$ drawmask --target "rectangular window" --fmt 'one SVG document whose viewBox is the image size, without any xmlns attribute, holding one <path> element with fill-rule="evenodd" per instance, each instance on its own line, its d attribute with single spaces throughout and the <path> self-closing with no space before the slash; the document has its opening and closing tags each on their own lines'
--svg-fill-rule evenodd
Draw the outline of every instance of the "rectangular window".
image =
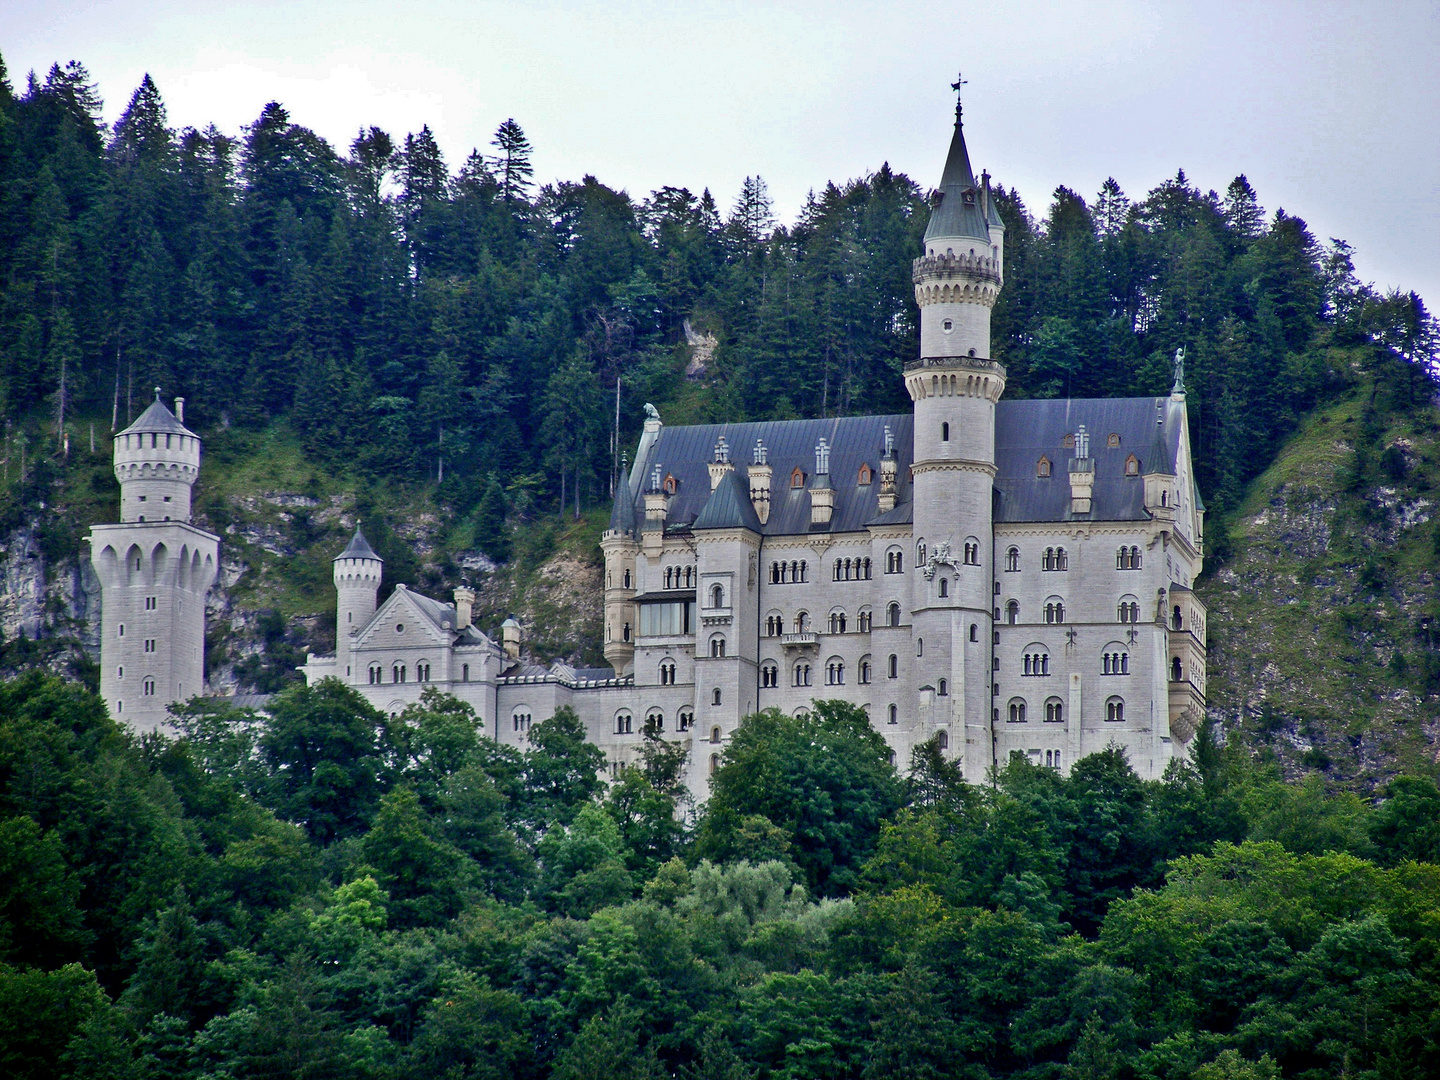
<svg viewBox="0 0 1440 1080">
<path fill-rule="evenodd" d="M 156 639 L 146 639 L 144 642 L 144 653 L 154 653 L 156 650 Z"/>
<path fill-rule="evenodd" d="M 678 636 L 692 633 L 694 622 L 694 601 L 681 601 L 679 602 L 645 603 L 640 606 L 640 622 L 639 633 L 641 637 L 662 636 Z"/>
<path fill-rule="evenodd" d="M 145 597 L 145 610 L 156 610 L 158 605 L 158 597 Z"/>
</svg>

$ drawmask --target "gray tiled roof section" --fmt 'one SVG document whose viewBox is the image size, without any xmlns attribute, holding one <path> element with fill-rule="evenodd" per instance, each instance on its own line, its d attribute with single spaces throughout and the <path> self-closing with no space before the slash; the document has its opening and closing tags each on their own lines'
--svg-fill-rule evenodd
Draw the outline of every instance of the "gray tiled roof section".
<svg viewBox="0 0 1440 1080">
<path fill-rule="evenodd" d="M 453 629 L 456 623 L 456 614 L 454 605 L 440 602 L 432 599 L 410 589 L 409 596 L 415 601 L 418 608 L 440 629 Z"/>
<path fill-rule="evenodd" d="M 924 238 L 927 242 L 935 238 L 974 238 L 989 243 L 989 227 L 981 193 L 977 188 L 969 161 L 962 128 L 957 121 L 942 176 Z"/>
<path fill-rule="evenodd" d="M 744 528 L 760 534 L 763 530 L 750 498 L 748 479 L 743 479 L 737 471 L 730 471 L 722 478 L 693 523 L 694 530 Z"/>
<path fill-rule="evenodd" d="M 1124 476 L 1125 460 L 1133 453 L 1140 461 L 1140 474 L 1150 471 L 1174 473 L 1184 405 L 1165 398 L 1132 398 L 1124 399 L 1061 399 L 1000 401 L 996 413 L 996 522 L 1071 521 L 1068 465 L 1075 451 L 1062 445 L 1065 438 L 1083 424 L 1090 436 L 1090 453 L 1096 464 L 1092 511 L 1084 520 L 1146 520 L 1141 478 Z M 1164 422 L 1159 440 L 1165 459 L 1155 465 L 1154 456 L 1157 403 L 1163 407 Z M 1043 454 L 1053 464 L 1049 478 L 1036 477 L 1037 463 Z M 1111 433 L 1120 436 L 1118 448 L 1107 445 Z"/>
<path fill-rule="evenodd" d="M 890 425 L 898 459 L 900 498 L 906 498 L 913 440 L 913 415 L 907 413 L 890 415 L 689 426 L 662 428 L 644 461 L 637 460 L 634 467 L 646 477 L 646 486 L 656 463 L 662 476 L 673 475 L 679 484 L 667 511 L 667 530 L 680 526 L 693 526 L 711 496 L 708 469 L 717 440 L 723 434 L 732 450 L 735 472 L 748 500 L 748 468 L 757 439 L 764 441 L 772 471 L 770 517 L 757 531 L 767 535 L 810 534 L 810 498 L 806 487 L 791 489 L 791 473 L 798 465 L 808 483 L 815 466 L 815 447 L 822 437 L 832 446 L 830 472 L 836 495 L 830 532 L 860 531 L 878 514 L 879 467 L 884 448 L 884 427 Z M 629 503 L 628 512 L 632 521 L 643 521 L 643 490 Z M 858 484 L 861 464 L 870 464 L 871 484 Z M 628 489 L 621 487 L 617 498 L 630 500 Z M 625 513 L 623 508 L 612 514 L 612 522 Z"/>
<path fill-rule="evenodd" d="M 139 432 L 176 433 L 190 435 L 195 435 L 181 423 L 164 403 L 157 397 L 133 423 L 119 434 Z"/>
<path fill-rule="evenodd" d="M 358 525 L 354 534 L 346 549 L 335 557 L 335 561 L 346 559 L 366 559 L 384 562 L 373 550 Z"/>
</svg>

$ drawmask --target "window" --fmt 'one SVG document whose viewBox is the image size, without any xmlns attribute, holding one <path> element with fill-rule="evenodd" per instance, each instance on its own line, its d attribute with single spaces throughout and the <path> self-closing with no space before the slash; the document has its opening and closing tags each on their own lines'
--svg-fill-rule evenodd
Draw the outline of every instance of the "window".
<svg viewBox="0 0 1440 1080">
<path fill-rule="evenodd" d="M 1014 547 L 1010 547 L 1006 552 L 1005 563 L 1005 572 L 1018 572 L 1020 568 L 1020 554 L 1018 548 Z"/>
<path fill-rule="evenodd" d="M 626 569 L 623 574 L 623 586 L 626 590 L 632 588 L 632 572 L 628 569 Z"/>
<path fill-rule="evenodd" d="M 1138 600 L 1132 595 L 1122 596 L 1117 606 L 1118 622 L 1135 624 L 1139 622 L 1139 609 Z"/>
<path fill-rule="evenodd" d="M 888 574 L 897 574 L 903 572 L 903 552 L 897 548 L 892 548 L 886 552 L 885 559 L 885 572 Z"/>
<path fill-rule="evenodd" d="M 895 654 L 891 654 L 888 659 L 888 678 L 893 679 L 898 678 L 898 656 Z"/>
<path fill-rule="evenodd" d="M 632 630 L 631 625 L 628 621 L 623 624 L 622 633 L 622 640 L 627 643 L 631 642 Z"/>
<path fill-rule="evenodd" d="M 676 682 L 677 670 L 675 662 L 671 659 L 667 658 L 660 663 L 659 670 L 659 681 L 662 686 L 669 685 L 674 685 Z"/>
<path fill-rule="evenodd" d="M 145 610 L 157 610 L 158 598 L 153 596 L 145 597 Z"/>
<path fill-rule="evenodd" d="M 1179 682 L 1183 680 L 1183 671 L 1182 662 L 1179 657 L 1173 657 L 1171 663 L 1171 681 Z"/>
<path fill-rule="evenodd" d="M 680 709 L 677 715 L 677 730 L 681 732 L 689 731 L 693 725 L 694 717 L 693 711 L 688 708 Z"/>
<path fill-rule="evenodd" d="M 1065 614 L 1063 601 L 1057 597 L 1052 597 L 1046 600 L 1045 609 L 1045 623 L 1050 624 L 1063 623 Z"/>
<path fill-rule="evenodd" d="M 1050 672 L 1048 651 L 1044 650 L 1043 646 L 1032 646 L 1023 655 L 1023 675 L 1028 676 L 1048 676 Z"/>
<path fill-rule="evenodd" d="M 873 473 L 868 463 L 863 463 L 859 470 L 857 481 L 859 486 L 868 486 L 872 481 Z"/>
<path fill-rule="evenodd" d="M 948 579 L 941 577 L 938 582 L 938 594 L 940 598 L 947 598 L 949 594 L 948 589 Z"/>
<path fill-rule="evenodd" d="M 829 617 L 829 632 L 832 634 L 843 634 L 846 632 L 847 620 L 844 611 L 832 611 Z"/>
<path fill-rule="evenodd" d="M 382 683 L 383 678 L 383 669 L 381 664 L 377 663 L 373 663 L 368 668 L 369 683 L 373 685 Z"/>
<path fill-rule="evenodd" d="M 783 632 L 783 617 L 777 613 L 773 612 L 766 618 L 766 633 L 768 637 L 779 637 Z"/>
<path fill-rule="evenodd" d="M 1162 490 L 1161 495 L 1161 503 L 1162 507 L 1167 506 L 1168 504 L 1168 490 Z"/>
<path fill-rule="evenodd" d="M 893 725 L 898 724 L 898 708 L 894 703 L 888 706 L 888 724 Z"/>
<path fill-rule="evenodd" d="M 1061 764 L 1061 750 L 1047 750 L 1045 753 L 1045 763 L 1047 767 L 1058 769 Z"/>
<path fill-rule="evenodd" d="M 1102 656 L 1102 674 L 1107 675 L 1128 675 L 1128 651 L 1124 651 L 1124 647 L 1112 644 Z"/>
<path fill-rule="evenodd" d="M 971 623 L 969 630 L 969 640 L 972 642 L 978 642 L 978 624 Z"/>
<path fill-rule="evenodd" d="M 922 566 L 926 563 L 927 547 L 925 540 L 922 539 L 917 542 L 916 549 L 916 562 L 917 566 Z"/>
<path fill-rule="evenodd" d="M 716 584 L 710 589 L 710 608 L 715 609 L 724 607 L 724 593 L 722 585 Z"/>
<path fill-rule="evenodd" d="M 844 684 L 844 663 L 837 658 L 833 658 L 826 664 L 826 686 L 839 686 Z"/>
<path fill-rule="evenodd" d="M 512 714 L 512 723 L 513 731 L 519 733 L 528 733 L 531 723 L 532 717 L 528 708 L 523 706 L 516 709 Z"/>
<path fill-rule="evenodd" d="M 942 751 L 948 750 L 948 742 L 949 744 L 948 732 L 941 730 L 937 735 L 937 742 L 938 748 Z"/>
<path fill-rule="evenodd" d="M 118 624 L 118 636 L 123 637 L 125 633 L 125 628 L 124 624 Z"/>
<path fill-rule="evenodd" d="M 1056 697 L 1050 697 L 1045 703 L 1045 722 L 1050 723 L 1058 723 L 1063 721 L 1063 704 L 1060 698 Z"/>
<path fill-rule="evenodd" d="M 417 681 L 424 683 L 430 681 L 431 667 L 428 661 L 421 661 L 417 663 L 416 669 Z"/>
<path fill-rule="evenodd" d="M 1008 624 L 1013 625 L 1018 624 L 1019 620 L 1020 609 L 1018 601 L 1011 599 L 1006 606 L 1006 620 Z"/>
<path fill-rule="evenodd" d="M 923 657 L 924 653 L 924 643 L 923 638 L 917 638 L 916 647 L 916 653 L 917 657 Z"/>
<path fill-rule="evenodd" d="M 146 678 L 143 682 L 143 696 L 154 696 L 155 692 L 155 680 L 152 678 Z"/>
<path fill-rule="evenodd" d="M 713 635 L 710 640 L 710 656 L 713 658 L 724 658 L 726 653 L 726 643 L 725 638 L 721 635 Z"/>
<path fill-rule="evenodd" d="M 778 686 L 778 666 L 772 663 L 767 663 L 761 666 L 761 684 L 762 688 L 774 688 Z"/>
<path fill-rule="evenodd" d="M 1042 455 L 1038 460 L 1036 466 L 1036 478 L 1049 478 L 1051 475 L 1051 463 L 1048 457 Z"/>
<path fill-rule="evenodd" d="M 795 665 L 793 673 L 794 678 L 793 685 L 797 687 L 807 687 L 811 685 L 812 675 L 811 668 L 808 663 L 802 662 Z"/>
<path fill-rule="evenodd" d="M 868 557 L 861 560 L 862 568 L 862 580 L 872 580 L 872 560 Z"/>
<path fill-rule="evenodd" d="M 948 422 L 943 422 L 941 426 L 941 440 L 947 442 L 950 440 L 950 426 Z"/>
<path fill-rule="evenodd" d="M 710 742 L 713 744 L 719 744 L 721 741 L 721 728 L 718 726 L 714 726 L 711 731 Z"/>
<path fill-rule="evenodd" d="M 647 712 L 645 723 L 645 730 L 656 732 L 664 732 L 664 719 L 663 712 L 657 708 L 653 708 Z"/>
<path fill-rule="evenodd" d="M 893 602 L 887 606 L 887 622 L 890 627 L 900 627 L 901 608 L 898 603 Z"/>
<path fill-rule="evenodd" d="M 157 650 L 157 639 L 145 639 L 143 650 L 146 653 L 155 653 Z"/>
<path fill-rule="evenodd" d="M 684 574 L 684 587 L 691 588 L 695 587 L 696 573 L 695 567 L 685 567 Z"/>
<path fill-rule="evenodd" d="M 398 634 L 403 634 L 405 629 L 404 623 L 397 623 L 394 631 Z"/>
<path fill-rule="evenodd" d="M 947 680 L 942 678 L 938 680 L 937 695 L 943 697 L 948 695 L 948 684 Z"/>
<path fill-rule="evenodd" d="M 1053 548 L 1047 548 L 1042 558 L 1042 570 L 1049 571 L 1063 571 L 1068 570 L 1068 559 L 1066 551 L 1062 546 Z"/>
<path fill-rule="evenodd" d="M 694 601 L 672 601 L 674 602 L 644 603 L 640 605 L 640 636 L 682 636 L 693 632 L 694 615 L 693 617 Z"/>
<path fill-rule="evenodd" d="M 1120 434 L 1111 432 L 1107 437 L 1107 442 L 1106 444 L 1108 448 L 1118 448 L 1121 444 Z"/>
<path fill-rule="evenodd" d="M 1024 700 L 1019 698 L 1012 698 L 1008 705 L 1008 723 L 1022 723 L 1026 722 L 1026 704 Z"/>
<path fill-rule="evenodd" d="M 805 481 L 805 473 L 798 465 L 792 472 L 789 486 L 793 489 L 799 489 L 804 487 Z"/>
<path fill-rule="evenodd" d="M 857 615 L 858 630 L 862 633 L 869 633 L 872 625 L 872 612 L 867 608 L 862 608 Z"/>
<path fill-rule="evenodd" d="M 709 770 L 711 775 L 715 774 L 719 767 L 719 755 L 711 754 L 709 761 Z"/>
<path fill-rule="evenodd" d="M 863 685 L 867 685 L 871 683 L 872 679 L 872 668 L 869 656 L 862 658 L 858 666 L 858 682 Z"/>
<path fill-rule="evenodd" d="M 1176 605 L 1173 609 L 1172 615 L 1171 626 L 1172 630 L 1178 631 L 1183 629 L 1182 612 L 1180 606 Z"/>
<path fill-rule="evenodd" d="M 719 687 L 713 689 L 712 694 L 712 706 L 720 706 L 722 702 L 722 693 Z"/>
<path fill-rule="evenodd" d="M 1131 454 L 1126 458 L 1124 469 L 1124 475 L 1127 477 L 1135 477 L 1139 475 L 1139 463 L 1135 455 Z"/>
<path fill-rule="evenodd" d="M 622 710 L 615 715 L 615 734 L 629 734 L 633 732 L 633 717 L 630 712 Z"/>
<path fill-rule="evenodd" d="M 678 481 L 673 475 L 667 475 L 662 485 L 664 492 L 669 495 L 674 495 L 678 489 Z"/>
<path fill-rule="evenodd" d="M 1138 546 L 1127 547 L 1123 546 L 1117 550 L 1116 570 L 1137 570 L 1142 568 L 1141 552 Z"/>
<path fill-rule="evenodd" d="M 979 565 L 979 552 L 980 546 L 978 540 L 972 538 L 965 541 L 963 549 L 963 560 L 965 565 Z"/>
<path fill-rule="evenodd" d="M 462 664 L 462 675 L 461 682 L 470 682 L 470 666 L 467 664 Z"/>
<path fill-rule="evenodd" d="M 796 633 L 805 633 L 809 632 L 810 628 L 808 612 L 802 611 L 797 614 L 795 621 Z"/>
<path fill-rule="evenodd" d="M 1116 697 L 1110 697 L 1106 703 L 1106 722 L 1124 722 L 1124 704 L 1123 699 Z"/>
<path fill-rule="evenodd" d="M 392 682 L 398 684 L 406 682 L 406 665 L 396 663 L 392 669 Z"/>
</svg>

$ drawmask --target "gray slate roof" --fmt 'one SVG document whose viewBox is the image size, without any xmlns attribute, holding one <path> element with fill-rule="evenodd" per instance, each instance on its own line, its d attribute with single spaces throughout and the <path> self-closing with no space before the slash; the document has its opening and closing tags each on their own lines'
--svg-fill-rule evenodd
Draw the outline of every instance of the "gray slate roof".
<svg viewBox="0 0 1440 1080">
<path fill-rule="evenodd" d="M 927 242 L 935 238 L 974 238 L 989 243 L 989 225 L 985 194 L 977 188 L 970 164 L 960 121 L 957 115 L 956 126 L 924 238 Z"/>
<path fill-rule="evenodd" d="M 373 550 L 358 525 L 348 547 L 331 561 L 338 561 L 344 559 L 366 559 L 384 562 Z"/>
<path fill-rule="evenodd" d="M 147 432 L 184 434 L 194 436 L 195 433 L 186 428 L 157 396 L 141 415 L 120 434 Z"/>
<path fill-rule="evenodd" d="M 905 524 L 913 520 L 908 474 L 912 459 L 913 415 L 899 415 L 661 428 L 646 460 L 635 462 L 648 484 L 654 467 L 679 481 L 667 514 L 667 529 L 736 527 L 736 521 L 765 535 L 811 534 L 809 490 L 790 488 L 792 469 L 801 468 L 808 486 L 815 467 L 814 448 L 822 436 L 830 444 L 835 506 L 829 532 L 859 532 L 869 525 Z M 1076 451 L 1063 445 L 1065 437 L 1085 424 L 1096 475 L 1090 520 L 1145 520 L 1142 479 L 1124 476 L 1125 461 L 1132 452 L 1140 460 L 1140 474 L 1153 470 L 1174 474 L 1184 403 L 1166 398 L 1003 400 L 996 407 L 996 481 L 995 522 L 1070 521 L 1068 466 Z M 745 471 L 757 438 L 764 439 L 772 472 L 770 519 L 762 527 L 753 519 Z M 894 434 L 898 479 L 898 506 L 882 516 L 878 511 L 879 469 L 887 423 Z M 611 519 L 613 528 L 638 534 L 643 523 L 643 493 L 621 485 Z M 723 434 L 732 449 L 735 469 L 712 494 L 707 471 L 717 439 Z M 1052 462 L 1051 477 L 1038 479 L 1035 468 L 1042 454 Z M 873 479 L 868 486 L 857 483 L 861 463 L 869 463 Z M 1118 448 L 1106 445 L 1112 432 L 1121 438 Z M 1157 404 L 1163 423 L 1156 425 Z"/>
</svg>

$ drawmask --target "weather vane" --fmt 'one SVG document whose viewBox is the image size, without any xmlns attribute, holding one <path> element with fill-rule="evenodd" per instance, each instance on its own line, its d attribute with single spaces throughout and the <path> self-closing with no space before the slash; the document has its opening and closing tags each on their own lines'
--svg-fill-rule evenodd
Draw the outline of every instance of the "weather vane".
<svg viewBox="0 0 1440 1080">
<path fill-rule="evenodd" d="M 968 80 L 964 80 L 962 73 L 957 71 L 957 80 L 951 84 L 951 88 L 957 93 L 957 122 L 960 118 L 962 104 L 961 99 L 963 92 L 963 86 L 968 84 Z"/>
</svg>

